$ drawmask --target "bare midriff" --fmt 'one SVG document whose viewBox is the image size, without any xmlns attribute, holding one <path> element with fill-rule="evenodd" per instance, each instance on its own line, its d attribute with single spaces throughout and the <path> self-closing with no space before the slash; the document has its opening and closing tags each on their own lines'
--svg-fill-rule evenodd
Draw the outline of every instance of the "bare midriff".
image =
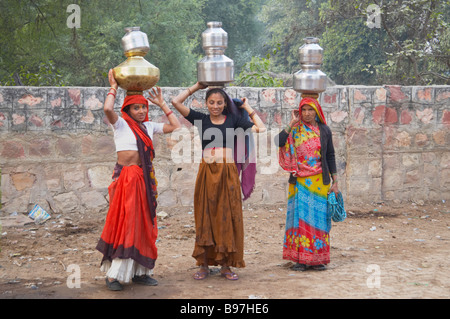
<svg viewBox="0 0 450 319">
<path fill-rule="evenodd" d="M 117 152 L 117 163 L 123 166 L 139 165 L 141 164 L 140 159 L 139 152 L 137 151 L 131 150 L 127 150 L 125 151 L 121 151 Z"/>
<path fill-rule="evenodd" d="M 225 162 L 229 163 L 234 161 L 233 157 L 233 153 L 231 148 L 228 148 L 217 147 L 213 148 L 207 148 L 203 150 L 203 158 L 206 162 L 210 163 L 213 162 L 222 163 L 220 162 Z"/>
</svg>

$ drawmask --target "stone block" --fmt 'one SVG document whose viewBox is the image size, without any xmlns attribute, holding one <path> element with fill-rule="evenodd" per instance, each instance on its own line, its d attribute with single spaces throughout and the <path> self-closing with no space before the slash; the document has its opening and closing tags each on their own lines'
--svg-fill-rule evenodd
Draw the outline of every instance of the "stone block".
<svg viewBox="0 0 450 319">
<path fill-rule="evenodd" d="M 423 147 L 430 143 L 427 135 L 425 134 L 419 133 L 415 135 L 415 144 L 419 147 Z"/>
<path fill-rule="evenodd" d="M 447 153 L 442 154 L 439 164 L 439 167 L 442 168 L 450 168 L 450 154 L 449 152 L 445 152 Z"/>
<path fill-rule="evenodd" d="M 15 88 L 9 87 L 0 87 L 0 108 L 12 109 L 13 105 L 13 97 L 15 90 Z"/>
<path fill-rule="evenodd" d="M 446 125 L 450 124 L 450 110 L 443 110 L 441 118 L 441 123 L 444 124 L 448 124 Z"/>
<path fill-rule="evenodd" d="M 0 132 L 8 132 L 10 129 L 10 109 L 4 109 L 0 108 Z"/>
<path fill-rule="evenodd" d="M 320 99 L 321 105 L 325 113 L 326 108 L 327 109 L 333 110 L 337 110 L 339 109 L 340 101 L 340 95 L 341 91 L 339 87 L 328 87 L 325 92 L 322 93 Z"/>
<path fill-rule="evenodd" d="M 387 91 L 384 87 L 380 87 L 375 90 L 373 97 L 373 102 L 376 103 L 381 104 L 385 104 L 387 101 Z"/>
<path fill-rule="evenodd" d="M 435 145 L 442 146 L 449 145 L 450 143 L 450 133 L 447 131 L 449 130 L 440 130 L 432 133 L 433 141 L 437 144 Z"/>
<path fill-rule="evenodd" d="M 413 87 L 412 90 L 412 101 L 415 102 L 422 104 L 430 104 L 434 103 L 434 89 L 431 87 Z"/>
<path fill-rule="evenodd" d="M 423 180 L 423 178 L 419 170 L 420 169 L 414 169 L 414 170 L 406 172 L 405 175 L 404 186 L 409 187 L 417 187 L 422 184 L 419 183 L 419 181 Z"/>
<path fill-rule="evenodd" d="M 346 111 L 342 111 L 340 110 L 338 111 L 332 112 L 330 115 L 331 120 L 336 123 L 340 123 L 344 121 L 344 123 L 347 117 L 348 119 L 348 114 Z"/>
<path fill-rule="evenodd" d="M 384 190 L 400 190 L 403 186 L 403 171 L 400 169 L 385 169 L 383 173 L 383 186 Z"/>
<path fill-rule="evenodd" d="M 2 148 L 1 157 L 8 159 L 15 159 L 24 158 L 25 156 L 25 152 L 24 148 L 22 144 L 15 141 L 5 141 L 1 147 Z"/>
<path fill-rule="evenodd" d="M 385 105 L 379 105 L 375 107 L 375 108 L 372 112 L 372 118 L 374 123 L 377 124 L 381 125 L 384 124 L 385 117 L 386 107 Z"/>
<path fill-rule="evenodd" d="M 273 88 L 269 88 L 267 89 L 263 89 L 260 93 L 260 100 L 259 107 L 266 108 L 268 107 L 271 108 L 277 105 L 281 105 L 280 101 L 281 101 L 280 95 L 282 91 Z"/>
<path fill-rule="evenodd" d="M 91 192 L 87 192 L 81 193 L 81 202 L 84 208 L 88 210 L 100 211 L 108 208 L 108 203 L 103 194 L 97 191 L 89 191 Z"/>
<path fill-rule="evenodd" d="M 301 98 L 300 94 L 298 94 L 295 90 L 291 89 L 287 89 L 284 93 L 282 97 L 282 107 L 288 109 L 298 109 L 298 108 Z"/>
<path fill-rule="evenodd" d="M 52 207 L 53 211 L 57 214 L 61 214 L 77 212 L 80 210 L 80 201 L 78 197 L 76 196 L 74 192 L 67 192 L 69 193 L 65 193 L 59 194 L 53 197 L 53 202 Z"/>
<path fill-rule="evenodd" d="M 394 124 L 398 122 L 398 117 L 396 109 L 387 107 L 389 108 L 386 108 L 385 113 L 384 123 L 387 124 Z"/>
<path fill-rule="evenodd" d="M 350 120 L 350 122 L 354 125 L 362 125 L 364 121 L 365 117 L 365 108 L 364 108 L 360 106 L 358 108 L 357 106 L 353 112 L 352 117 Z"/>
<path fill-rule="evenodd" d="M 378 160 L 371 160 L 369 161 L 368 172 L 369 176 L 370 176 L 373 178 L 377 178 L 382 176 L 382 164 L 381 160 L 377 159 Z"/>
<path fill-rule="evenodd" d="M 11 119 L 12 119 L 10 127 L 12 132 L 26 132 L 27 128 L 27 111 L 22 109 L 14 110 L 11 114 Z"/>
<path fill-rule="evenodd" d="M 447 192 L 443 191 L 442 194 L 449 193 L 449 191 L 448 190 L 450 186 L 450 170 L 449 168 L 445 168 L 440 171 L 439 178 L 440 182 L 439 186 L 442 188 L 447 187 Z"/>
<path fill-rule="evenodd" d="M 407 168 L 416 167 L 417 167 L 421 164 L 420 157 L 421 159 L 420 154 L 409 153 L 407 154 L 402 155 L 402 165 Z"/>
<path fill-rule="evenodd" d="M 47 97 L 45 88 L 24 87 L 24 91 L 20 95 L 16 95 L 16 100 L 20 107 L 26 106 L 32 109 L 41 108 L 45 109 L 47 105 Z"/>
<path fill-rule="evenodd" d="M 80 155 L 81 148 L 79 144 L 77 143 L 76 139 L 69 137 L 59 137 L 56 141 L 55 143 L 56 149 L 57 154 L 62 157 L 77 157 L 79 153 Z"/>
<path fill-rule="evenodd" d="M 69 107 L 76 107 L 81 106 L 82 96 L 82 92 L 81 88 L 68 88 L 67 91 L 67 104 L 65 104 Z"/>
<path fill-rule="evenodd" d="M 21 191 L 32 187 L 36 180 L 36 176 L 37 175 L 26 172 L 22 172 L 18 173 L 12 173 L 11 175 L 11 179 L 13 183 L 13 184 L 17 191 Z"/>
<path fill-rule="evenodd" d="M 192 187 L 188 188 L 178 189 L 177 191 L 177 195 L 178 201 L 181 206 L 193 206 L 194 204 L 194 191 L 195 189 L 193 184 Z"/>
<path fill-rule="evenodd" d="M 429 108 L 425 108 L 425 109 L 416 111 L 416 115 L 417 117 L 422 123 L 427 124 L 431 123 L 434 118 L 434 113 L 433 109 Z"/>
<path fill-rule="evenodd" d="M 82 165 L 77 165 L 66 169 L 63 173 L 63 179 L 64 187 L 67 191 L 78 190 L 86 186 L 85 177 L 85 172 L 81 166 Z"/>
<path fill-rule="evenodd" d="M 410 134 L 409 133 L 405 131 L 402 131 L 396 135 L 394 145 L 399 148 L 405 147 L 406 148 L 410 147 L 412 138 Z"/>
<path fill-rule="evenodd" d="M 51 87 L 47 88 L 47 109 L 53 110 L 54 109 L 61 109 L 66 107 L 66 95 L 67 89 L 63 87 Z"/>
<path fill-rule="evenodd" d="M 365 102 L 370 103 L 372 102 L 372 99 L 373 89 L 366 88 L 362 87 L 358 87 L 353 89 L 353 103 L 356 104 Z"/>
<path fill-rule="evenodd" d="M 158 194 L 157 203 L 158 201 L 158 207 L 170 207 L 177 206 L 178 202 L 177 199 L 177 195 L 175 191 L 171 189 L 169 189 Z"/>
<path fill-rule="evenodd" d="M 90 187 L 94 189 L 107 189 L 111 183 L 112 182 L 113 166 L 106 166 L 102 165 L 100 166 L 96 166 L 92 167 L 87 170 L 88 178 Z"/>
<path fill-rule="evenodd" d="M 407 87 L 394 85 L 388 85 L 390 86 L 386 86 L 387 92 L 387 103 L 390 104 L 397 104 L 401 103 L 410 102 L 411 100 L 411 87 Z"/>
<path fill-rule="evenodd" d="M 445 103 L 448 105 L 449 102 L 450 104 L 450 87 L 448 86 L 444 86 L 446 87 L 439 87 L 435 88 L 435 101 L 438 103 Z"/>
<path fill-rule="evenodd" d="M 406 110 L 402 110 L 400 116 L 400 124 L 405 125 L 409 125 L 411 122 L 413 118 L 413 113 L 411 111 L 404 109 Z"/>
</svg>

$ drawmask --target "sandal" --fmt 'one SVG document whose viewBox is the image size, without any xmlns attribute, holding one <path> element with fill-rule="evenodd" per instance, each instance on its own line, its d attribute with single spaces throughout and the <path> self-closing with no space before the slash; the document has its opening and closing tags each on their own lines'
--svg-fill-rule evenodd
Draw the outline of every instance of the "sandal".
<svg viewBox="0 0 450 319">
<path fill-rule="evenodd" d="M 204 280 L 207 276 L 208 278 L 209 272 L 209 268 L 204 266 L 200 266 L 200 270 L 195 273 L 193 277 L 194 277 L 195 280 Z"/>
<path fill-rule="evenodd" d="M 304 264 L 296 263 L 295 265 L 291 267 L 292 270 L 297 271 L 305 271 L 307 270 L 307 266 Z"/>
<path fill-rule="evenodd" d="M 234 271 L 233 273 L 229 267 L 223 267 L 221 271 L 221 276 L 226 278 L 226 279 L 234 281 L 239 279 L 239 277 Z M 227 271 L 224 271 L 225 270 Z"/>
<path fill-rule="evenodd" d="M 316 265 L 312 267 L 313 269 L 318 271 L 322 271 L 327 269 L 325 265 L 323 264 L 319 264 L 321 265 Z"/>
</svg>

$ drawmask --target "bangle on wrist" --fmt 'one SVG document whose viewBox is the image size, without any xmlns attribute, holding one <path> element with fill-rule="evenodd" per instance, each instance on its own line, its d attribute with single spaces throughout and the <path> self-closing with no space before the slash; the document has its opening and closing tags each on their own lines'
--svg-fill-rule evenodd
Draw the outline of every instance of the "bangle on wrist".
<svg viewBox="0 0 450 319">
<path fill-rule="evenodd" d="M 256 112 L 254 109 L 253 112 L 252 111 L 249 115 L 250 118 L 254 118 L 253 117 L 256 113 Z"/>
<path fill-rule="evenodd" d="M 289 132 L 290 134 L 291 128 L 288 124 L 285 128 L 285 130 L 288 134 Z"/>
<path fill-rule="evenodd" d="M 169 111 L 171 112 L 165 113 L 166 117 L 167 117 L 172 114 L 173 114 L 173 111 Z"/>
<path fill-rule="evenodd" d="M 187 88 L 189 95 L 189 96 L 193 94 L 190 89 L 191 88 Z"/>
<path fill-rule="evenodd" d="M 116 93 L 117 91 L 115 88 L 111 87 L 110 87 L 110 91 L 111 89 L 114 90 Z"/>
<path fill-rule="evenodd" d="M 116 95 L 115 94 L 110 92 L 111 93 L 106 94 L 108 95 L 106 96 L 111 95 L 115 98 L 116 98 Z"/>
</svg>

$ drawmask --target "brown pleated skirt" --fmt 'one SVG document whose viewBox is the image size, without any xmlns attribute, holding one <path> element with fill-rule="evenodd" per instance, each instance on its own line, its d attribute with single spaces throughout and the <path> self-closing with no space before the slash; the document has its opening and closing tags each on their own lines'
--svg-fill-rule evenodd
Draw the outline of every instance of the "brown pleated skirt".
<svg viewBox="0 0 450 319">
<path fill-rule="evenodd" d="M 240 182 L 237 169 L 234 162 L 227 162 L 219 163 L 215 162 L 209 163 L 202 159 L 195 184 L 194 205 L 196 235 L 195 248 L 192 256 L 197 260 L 197 265 L 202 265 L 205 260 L 205 253 L 208 265 L 215 266 L 219 265 L 235 267 L 245 267 L 245 263 L 243 259 L 244 251 L 244 237 L 241 192 Z"/>
</svg>

